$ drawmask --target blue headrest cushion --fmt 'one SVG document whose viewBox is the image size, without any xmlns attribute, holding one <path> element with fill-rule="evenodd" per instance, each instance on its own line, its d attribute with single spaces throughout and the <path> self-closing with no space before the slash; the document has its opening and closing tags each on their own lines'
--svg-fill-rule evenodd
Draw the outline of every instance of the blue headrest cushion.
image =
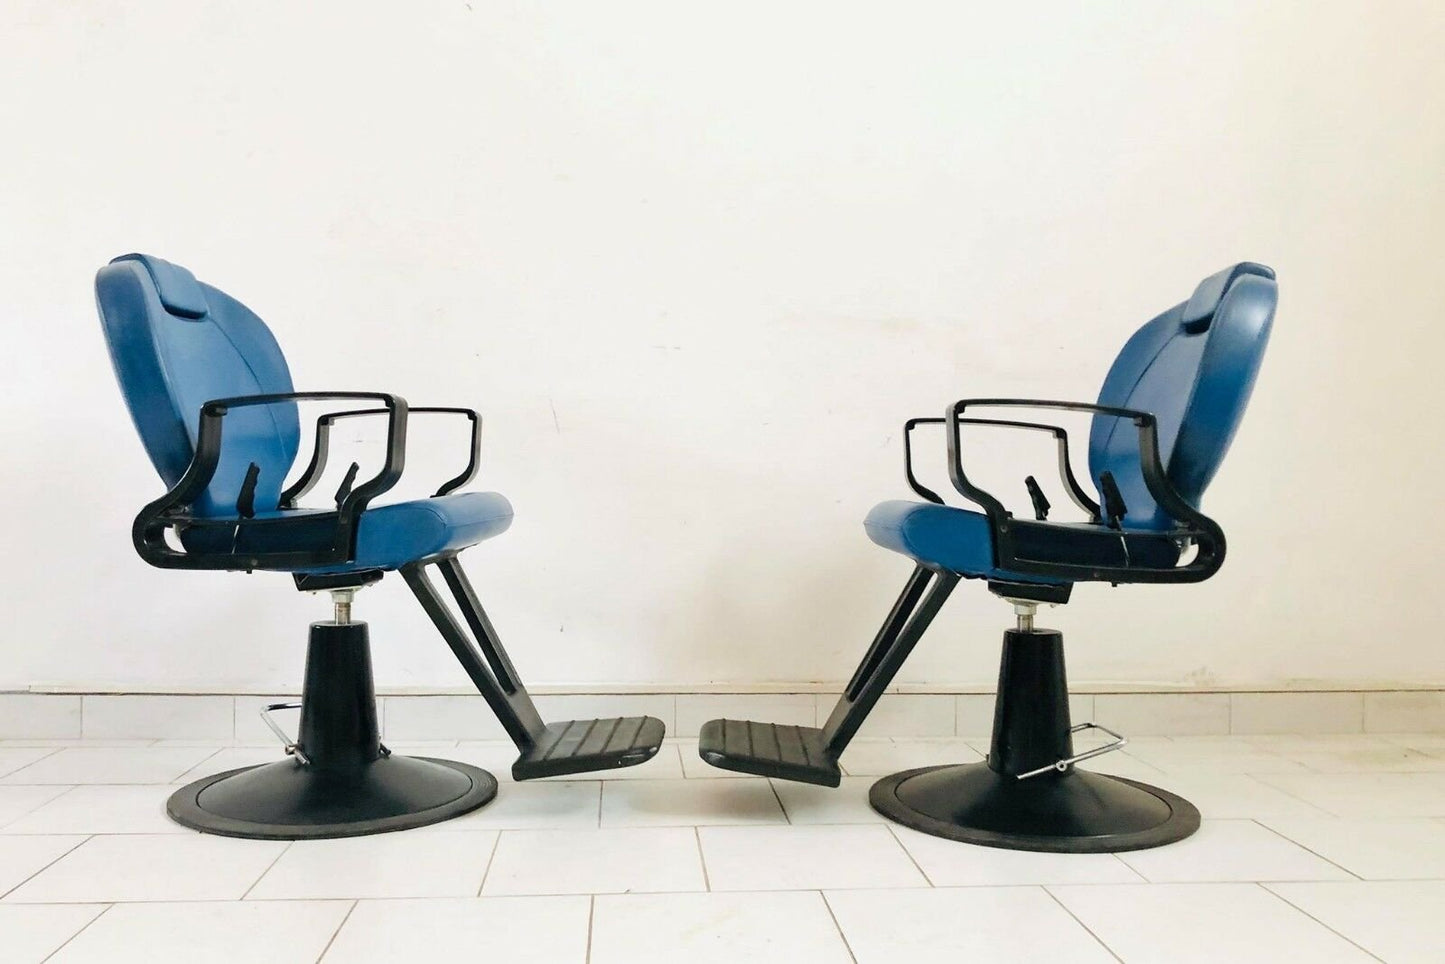
<svg viewBox="0 0 1445 964">
<path fill-rule="evenodd" d="M 1231 286 L 1240 276 L 1257 275 L 1273 280 L 1275 276 L 1274 270 L 1264 265 L 1250 262 L 1241 262 L 1208 277 L 1199 283 L 1183 310 L 1181 325 L 1186 332 L 1195 333 L 1207 330 L 1216 310 Z"/>
<path fill-rule="evenodd" d="M 206 315 L 209 309 L 203 290 L 191 272 L 185 268 L 150 255 L 131 253 L 114 258 L 111 263 L 129 260 L 138 261 L 145 267 L 155 286 L 161 303 L 168 313 L 185 318 L 198 319 Z"/>
</svg>

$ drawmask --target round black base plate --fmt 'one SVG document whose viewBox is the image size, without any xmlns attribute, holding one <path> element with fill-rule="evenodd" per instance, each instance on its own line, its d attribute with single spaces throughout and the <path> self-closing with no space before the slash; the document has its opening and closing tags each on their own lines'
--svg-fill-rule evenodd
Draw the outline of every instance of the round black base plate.
<svg viewBox="0 0 1445 964">
<path fill-rule="evenodd" d="M 1199 828 L 1201 814 L 1190 802 L 1170 792 L 1138 782 L 1077 769 L 1023 780 L 994 772 L 984 763 L 914 769 L 887 776 L 871 786 L 870 803 L 875 810 L 897 823 L 934 836 L 1005 849 L 1068 853 L 1104 853 L 1152 848 L 1187 838 Z"/>
<path fill-rule="evenodd" d="M 357 836 L 414 828 L 442 821 L 481 807 L 496 797 L 497 781 L 489 772 L 466 764 L 430 758 L 389 756 L 354 769 L 329 771 L 303 765 L 294 759 L 219 773 L 183 787 L 169 798 L 166 811 L 177 823 L 207 833 L 242 838 L 290 840 Z"/>
</svg>

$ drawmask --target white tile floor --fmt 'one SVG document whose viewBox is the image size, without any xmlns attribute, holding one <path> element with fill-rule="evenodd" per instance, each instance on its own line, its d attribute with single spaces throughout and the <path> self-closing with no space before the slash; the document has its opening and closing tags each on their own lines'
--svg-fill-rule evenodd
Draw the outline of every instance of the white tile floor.
<svg viewBox="0 0 1445 964">
<path fill-rule="evenodd" d="M 175 786 L 199 775 L 276 757 L 274 748 L 135 741 L 55 745 L 0 741 L 0 962 L 375 962 L 440 959 L 446 954 L 534 962 L 726 962 L 1061 961 L 1445 961 L 1445 736 L 1391 735 L 1146 738 L 1099 762 L 1099 769 L 1159 783 L 1194 799 L 1206 818 L 1198 835 L 1171 847 L 1116 855 L 1071 856 L 1000 851 L 939 840 L 886 823 L 866 805 L 867 789 L 879 773 L 950 760 L 978 760 L 981 743 L 956 739 L 861 740 L 842 760 L 847 775 L 838 791 L 726 774 L 696 760 L 696 741 L 669 741 L 655 761 L 600 781 L 570 778 L 517 785 L 506 774 L 513 751 L 497 743 L 427 744 L 395 749 L 483 763 L 503 781 L 497 801 L 472 815 L 424 830 L 366 838 L 286 844 L 200 836 L 165 818 L 164 799 Z"/>
</svg>

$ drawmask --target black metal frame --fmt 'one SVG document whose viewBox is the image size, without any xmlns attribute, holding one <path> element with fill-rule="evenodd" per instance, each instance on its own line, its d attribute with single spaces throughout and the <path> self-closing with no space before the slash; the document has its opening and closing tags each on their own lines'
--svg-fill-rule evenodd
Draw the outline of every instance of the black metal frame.
<svg viewBox="0 0 1445 964">
<path fill-rule="evenodd" d="M 962 578 L 959 574 L 917 565 L 823 727 L 783 727 L 746 721 L 712 720 L 699 733 L 699 753 L 705 761 L 725 769 L 836 787 L 842 779 L 836 762 Z"/>
<path fill-rule="evenodd" d="M 848 685 L 822 728 L 822 739 L 828 752 L 835 758 L 841 754 L 885 691 L 948 598 L 960 579 L 960 575 L 921 566 L 916 567 L 874 639 Z"/>
<path fill-rule="evenodd" d="M 432 406 L 410 407 L 402 397 L 390 393 L 339 391 L 335 392 L 295 392 L 225 398 L 209 401 L 202 406 L 193 459 L 180 481 L 161 498 L 145 506 L 138 515 L 132 529 L 135 548 L 148 563 L 163 568 L 246 571 L 269 568 L 283 570 L 345 564 L 354 558 L 357 520 L 372 500 L 394 487 L 404 471 L 407 426 L 411 414 L 453 414 L 465 416 L 471 424 L 468 464 L 463 472 L 441 484 L 433 497 L 446 495 L 470 483 L 478 472 L 482 418 L 471 408 Z M 379 400 L 383 407 L 324 413 L 317 418 L 315 443 L 309 464 L 298 479 L 281 493 L 277 507 L 288 510 L 317 484 L 326 469 L 331 425 L 343 418 L 378 415 L 389 417 L 384 462 L 376 476 L 355 487 L 344 485 L 334 514 L 334 531 L 329 547 L 319 550 L 265 553 L 205 552 L 177 551 L 166 542 L 165 529 L 214 528 L 238 534 L 240 530 L 289 525 L 296 520 L 284 517 L 254 518 L 238 510 L 236 517 L 195 517 L 189 509 L 193 502 L 210 485 L 222 452 L 224 417 L 230 409 L 287 402 L 331 400 Z M 308 515 L 307 522 L 314 524 L 317 515 Z"/>
<path fill-rule="evenodd" d="M 1068 434 L 1062 427 L 1044 423 L 999 419 L 959 417 L 957 424 L 999 427 L 1048 432 L 1056 438 L 1060 479 L 1072 501 L 1095 521 L 1101 519 L 1101 508 L 1087 493 L 1072 471 Z M 920 417 L 907 420 L 904 425 L 905 478 L 911 489 L 926 500 L 939 504 L 945 504 L 943 499 L 917 481 L 912 469 L 911 432 L 919 424 L 946 424 L 948 419 L 940 417 Z"/>
<path fill-rule="evenodd" d="M 409 564 L 399 570 L 403 578 L 451 649 L 514 743 L 524 751 L 536 744 L 546 727 L 454 553 Z M 428 565 L 439 570 L 471 633 L 470 639 L 426 572 Z"/>
<path fill-rule="evenodd" d="M 1203 581 L 1222 566 L 1226 544 L 1222 528 L 1183 499 L 1168 477 L 1160 455 L 1157 420 L 1151 412 L 1087 403 L 1037 399 L 975 398 L 953 402 L 944 417 L 909 419 L 904 430 L 905 475 L 912 490 L 929 501 L 943 505 L 941 497 L 918 483 L 913 473 L 910 438 L 911 429 L 918 424 L 946 424 L 949 477 L 959 494 L 982 507 L 992 529 L 995 566 L 1009 571 L 1069 580 L 1147 583 L 1178 583 Z M 983 425 L 1050 432 L 1058 442 L 1060 477 L 1071 499 L 1099 523 L 1102 508 L 1085 493 L 1071 467 L 1067 431 L 1060 426 L 1042 423 L 962 417 L 968 407 L 1015 407 L 1078 411 L 1132 420 L 1139 433 L 1140 470 L 1152 498 L 1178 525 L 1166 534 L 1184 546 L 1192 544 L 1198 548 L 1193 558 L 1185 565 L 1172 567 L 1083 565 L 1026 556 L 1019 551 L 1016 533 L 1030 529 L 1047 530 L 1058 526 L 1049 522 L 1015 519 L 998 498 L 971 482 L 963 469 L 961 431 L 962 425 Z"/>
<path fill-rule="evenodd" d="M 453 551 L 407 564 L 400 569 L 401 575 L 521 753 L 511 768 L 514 779 L 521 780 L 610 769 L 640 764 L 656 754 L 666 733 L 664 723 L 652 717 L 640 717 L 570 720 L 549 724 L 543 721 Z M 439 570 L 463 619 L 459 622 L 426 571 L 433 566 Z"/>
<path fill-rule="evenodd" d="M 284 509 L 294 507 L 296 501 L 310 492 L 324 474 L 329 454 L 329 439 L 331 426 L 339 419 L 389 413 L 387 408 L 373 408 L 324 413 L 317 418 L 313 451 L 309 464 L 294 484 L 281 492 L 278 507 Z M 470 483 L 478 471 L 482 419 L 474 409 L 459 407 L 417 406 L 408 408 L 408 416 L 419 414 L 457 414 L 466 416 L 471 424 L 470 449 L 469 461 L 464 471 L 438 488 L 433 497 L 446 495 Z"/>
<path fill-rule="evenodd" d="M 291 569 L 343 564 L 354 558 L 356 521 L 369 503 L 395 485 L 404 470 L 408 405 L 402 397 L 388 393 L 345 391 L 326 392 L 310 391 L 241 396 L 207 401 L 201 409 L 194 455 L 184 475 L 168 493 L 141 509 L 132 527 L 133 543 L 144 561 L 161 568 L 249 571 L 256 569 Z M 224 417 L 230 409 L 286 402 L 341 399 L 380 401 L 389 417 L 384 463 L 377 475 L 349 491 L 334 512 L 335 526 L 331 545 L 323 550 L 265 553 L 180 552 L 165 541 L 165 529 L 218 528 L 236 532 L 249 528 L 290 524 L 293 520 L 283 518 L 195 517 L 189 508 L 210 484 L 218 465 L 221 452 Z"/>
</svg>

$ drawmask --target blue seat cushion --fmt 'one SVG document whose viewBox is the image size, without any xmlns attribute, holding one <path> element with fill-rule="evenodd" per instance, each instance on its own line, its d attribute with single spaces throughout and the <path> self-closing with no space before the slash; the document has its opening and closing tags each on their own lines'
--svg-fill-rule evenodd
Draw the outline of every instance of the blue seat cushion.
<svg viewBox="0 0 1445 964">
<path fill-rule="evenodd" d="M 1009 571 L 996 566 L 992 530 L 987 517 L 980 512 L 944 505 L 897 500 L 878 504 L 865 519 L 865 529 L 873 542 L 924 564 L 969 577 L 1036 583 L 1063 583 L 1071 580 Z M 1025 521 L 1014 523 L 1015 551 L 1029 559 L 1075 565 L 1172 567 L 1177 561 L 1180 553 L 1173 539 L 1154 531 L 1117 531 L 1092 523 L 1042 523 Z"/>
<path fill-rule="evenodd" d="M 443 552 L 463 549 L 500 534 L 510 527 L 513 517 L 512 505 L 503 495 L 493 492 L 471 492 L 387 505 L 364 512 L 358 525 L 355 568 L 393 569 L 410 562 Z"/>
<path fill-rule="evenodd" d="M 514 513 L 507 498 L 495 492 L 468 492 L 373 507 L 363 511 L 357 525 L 355 559 L 348 564 L 300 568 L 296 571 L 331 573 L 363 569 L 393 570 L 411 562 L 446 552 L 460 550 L 502 533 L 510 526 Z M 335 511 L 317 509 L 292 509 L 257 513 L 255 519 L 273 523 L 243 528 L 234 548 L 239 554 L 317 550 L 329 546 L 335 530 Z M 231 551 L 231 537 L 228 529 L 204 528 L 184 532 L 181 539 L 189 551 Z"/>
</svg>

